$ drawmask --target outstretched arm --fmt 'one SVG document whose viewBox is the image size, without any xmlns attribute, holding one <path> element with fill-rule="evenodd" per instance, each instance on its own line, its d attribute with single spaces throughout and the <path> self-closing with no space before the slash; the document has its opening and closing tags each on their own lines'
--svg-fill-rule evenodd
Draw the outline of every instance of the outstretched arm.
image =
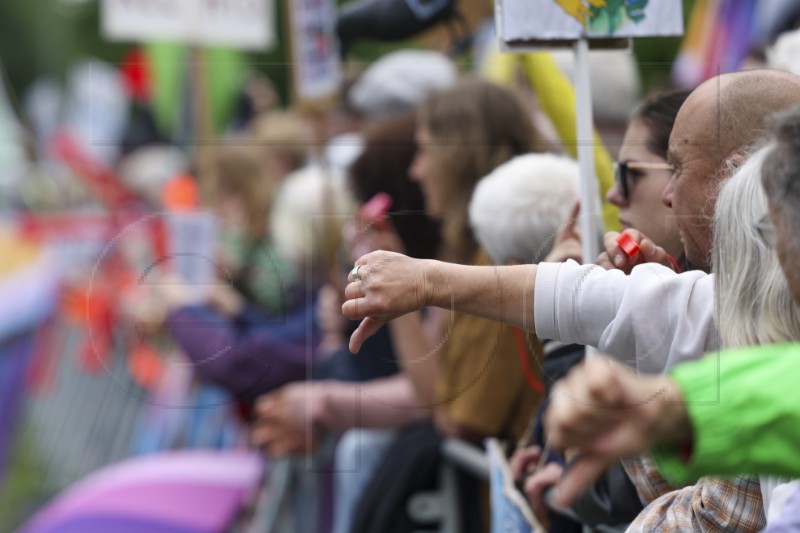
<svg viewBox="0 0 800 533">
<path fill-rule="evenodd" d="M 537 267 L 533 265 L 505 266 L 501 267 L 467 266 L 428 260 L 413 259 L 396 253 L 378 251 L 363 256 L 357 262 L 359 279 L 354 279 L 352 272 L 345 292 L 347 299 L 341 309 L 349 319 L 364 319 L 351 338 L 350 349 L 356 354 L 365 340 L 390 320 L 427 306 L 438 307 L 507 323 L 530 331 L 534 330 L 533 311 L 533 297 Z"/>
</svg>

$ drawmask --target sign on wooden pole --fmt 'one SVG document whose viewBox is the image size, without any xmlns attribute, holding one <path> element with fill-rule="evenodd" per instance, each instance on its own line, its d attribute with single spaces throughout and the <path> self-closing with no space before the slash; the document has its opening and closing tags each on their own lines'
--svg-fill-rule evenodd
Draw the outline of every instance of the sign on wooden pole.
<svg viewBox="0 0 800 533">
<path fill-rule="evenodd" d="M 682 3 L 675 0 L 500 0 L 496 4 L 496 23 L 501 40 L 507 47 L 528 42 L 555 41 L 574 41 L 584 37 L 590 40 L 664 36 L 679 36 L 683 34 Z"/>
<path fill-rule="evenodd" d="M 501 46 L 510 51 L 573 44 L 575 54 L 576 90 L 576 125 L 579 161 L 581 172 L 581 217 L 580 226 L 583 237 L 583 260 L 585 264 L 594 263 L 599 251 L 599 236 L 602 228 L 600 216 L 598 187 L 594 169 L 594 158 L 592 125 L 593 118 L 589 69 L 589 43 L 597 40 L 614 41 L 633 37 L 678 36 L 683 34 L 683 18 L 681 2 L 674 0 L 495 0 L 495 22 Z M 587 347 L 587 356 L 595 351 Z"/>
<path fill-rule="evenodd" d="M 217 45 L 243 49 L 264 50 L 274 46 L 276 37 L 273 0 L 103 0 L 101 7 L 101 23 L 104 36 L 110 40 L 151 41 L 165 41 L 182 42 L 197 45 Z"/>
<path fill-rule="evenodd" d="M 319 111 L 331 105 L 338 97 L 342 79 L 338 41 L 335 29 L 336 19 L 336 6 L 334 0 L 287 0 L 288 25 L 291 38 L 289 47 L 292 67 L 293 91 L 295 102 L 301 108 Z"/>
</svg>

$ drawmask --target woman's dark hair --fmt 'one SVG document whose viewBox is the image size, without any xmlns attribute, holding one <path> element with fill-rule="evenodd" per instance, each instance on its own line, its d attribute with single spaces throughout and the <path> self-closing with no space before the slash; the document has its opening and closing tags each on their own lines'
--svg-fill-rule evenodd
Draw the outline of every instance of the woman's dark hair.
<svg viewBox="0 0 800 533">
<path fill-rule="evenodd" d="M 679 110 L 691 92 L 687 90 L 680 90 L 657 94 L 647 99 L 633 114 L 632 120 L 640 120 L 647 126 L 651 133 L 647 141 L 647 148 L 654 154 L 663 158 L 667 156 L 670 135 Z"/>
<path fill-rule="evenodd" d="M 420 258 L 434 258 L 440 242 L 440 230 L 437 222 L 425 214 L 425 204 L 422 192 L 418 184 L 409 178 L 409 169 L 416 153 L 417 147 L 415 140 L 416 119 L 413 113 L 384 120 L 377 123 L 366 132 L 365 150 L 349 169 L 350 184 L 358 201 L 364 203 L 380 192 L 385 192 L 393 198 L 390 218 L 409 256 Z"/>
</svg>

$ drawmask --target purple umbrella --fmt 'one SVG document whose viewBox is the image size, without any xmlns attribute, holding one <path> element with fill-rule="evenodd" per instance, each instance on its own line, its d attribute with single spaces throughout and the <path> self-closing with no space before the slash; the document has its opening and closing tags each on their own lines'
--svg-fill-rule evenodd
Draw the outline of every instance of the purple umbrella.
<svg viewBox="0 0 800 533">
<path fill-rule="evenodd" d="M 128 460 L 94 474 L 67 490 L 25 525 L 18 533 L 216 533 L 225 531 L 234 522 L 241 510 L 256 493 L 264 470 L 263 460 L 259 454 L 245 451 L 181 451 Z"/>
</svg>

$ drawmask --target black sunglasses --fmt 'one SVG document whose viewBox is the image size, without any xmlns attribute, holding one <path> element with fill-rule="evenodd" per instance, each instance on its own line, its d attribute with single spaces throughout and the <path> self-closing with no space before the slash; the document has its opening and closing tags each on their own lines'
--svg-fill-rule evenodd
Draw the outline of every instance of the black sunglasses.
<svg viewBox="0 0 800 533">
<path fill-rule="evenodd" d="M 629 199 L 631 186 L 629 181 L 628 172 L 629 169 L 665 170 L 672 170 L 672 166 L 665 162 L 647 162 L 625 161 L 615 163 L 615 180 L 619 187 L 621 195 L 625 200 Z"/>
</svg>

